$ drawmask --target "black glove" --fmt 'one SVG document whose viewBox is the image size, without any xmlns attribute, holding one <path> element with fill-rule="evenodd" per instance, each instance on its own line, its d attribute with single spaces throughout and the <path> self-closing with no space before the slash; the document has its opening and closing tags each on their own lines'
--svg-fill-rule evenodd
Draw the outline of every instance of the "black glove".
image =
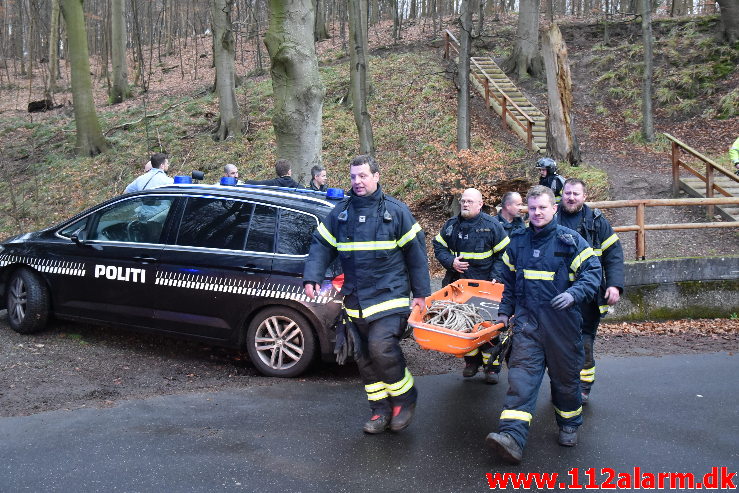
<svg viewBox="0 0 739 493">
<path fill-rule="evenodd" d="M 553 308 L 557 310 L 562 310 L 571 307 L 574 303 L 574 297 L 569 293 L 565 291 L 552 299 L 550 303 Z"/>
<path fill-rule="evenodd" d="M 497 315 L 496 322 L 494 323 L 498 324 L 502 323 L 506 328 L 508 325 L 509 320 L 509 316 L 504 314 L 499 314 Z"/>
<path fill-rule="evenodd" d="M 347 339 L 347 330 L 346 325 L 347 321 L 344 312 L 342 311 L 338 319 L 336 326 L 336 335 L 334 353 L 336 356 L 336 360 L 339 365 L 343 365 L 348 357 L 350 348 Z"/>
</svg>

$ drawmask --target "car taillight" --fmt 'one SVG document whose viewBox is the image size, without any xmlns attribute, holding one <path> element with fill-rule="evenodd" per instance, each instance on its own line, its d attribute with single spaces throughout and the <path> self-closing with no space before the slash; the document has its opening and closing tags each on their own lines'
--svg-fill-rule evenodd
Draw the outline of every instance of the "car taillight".
<svg viewBox="0 0 739 493">
<path fill-rule="evenodd" d="M 333 287 L 337 292 L 340 291 L 343 285 L 344 281 L 344 274 L 342 273 L 334 278 L 331 282 L 331 283 Z"/>
</svg>

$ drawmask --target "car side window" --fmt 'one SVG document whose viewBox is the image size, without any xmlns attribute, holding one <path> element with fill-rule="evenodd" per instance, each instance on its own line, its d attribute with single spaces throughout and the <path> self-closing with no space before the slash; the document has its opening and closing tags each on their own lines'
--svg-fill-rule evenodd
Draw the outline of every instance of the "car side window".
<svg viewBox="0 0 739 493">
<path fill-rule="evenodd" d="M 261 204 L 256 204 L 252 216 L 249 228 L 245 250 L 255 252 L 274 253 L 274 241 L 276 222 L 276 208 Z"/>
<path fill-rule="evenodd" d="M 161 243 L 160 239 L 164 225 L 174 200 L 173 198 L 146 196 L 118 202 L 96 213 L 88 225 L 92 229 L 86 233 L 86 239 L 91 240 L 142 243 Z"/>
<path fill-rule="evenodd" d="M 236 250 L 243 250 L 252 212 L 253 204 L 241 201 L 210 198 L 189 198 L 180 225 L 176 245 Z"/>
<path fill-rule="evenodd" d="M 307 255 L 309 250 L 313 231 L 315 230 L 318 224 L 317 218 L 312 215 L 284 209 L 280 209 L 280 214 L 278 230 L 278 234 L 277 253 L 292 255 Z"/>
</svg>

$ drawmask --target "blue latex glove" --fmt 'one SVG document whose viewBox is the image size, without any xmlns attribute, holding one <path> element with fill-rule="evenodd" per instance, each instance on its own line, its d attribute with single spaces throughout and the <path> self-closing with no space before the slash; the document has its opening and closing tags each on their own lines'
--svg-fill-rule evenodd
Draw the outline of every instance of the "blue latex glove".
<svg viewBox="0 0 739 493">
<path fill-rule="evenodd" d="M 574 303 L 574 297 L 569 293 L 565 291 L 552 299 L 550 303 L 553 308 L 557 310 L 562 310 L 571 307 Z"/>
<path fill-rule="evenodd" d="M 509 320 L 509 316 L 504 314 L 498 314 L 498 315 L 495 322 L 497 324 L 501 323 L 505 325 L 503 326 L 507 328 Z"/>
</svg>

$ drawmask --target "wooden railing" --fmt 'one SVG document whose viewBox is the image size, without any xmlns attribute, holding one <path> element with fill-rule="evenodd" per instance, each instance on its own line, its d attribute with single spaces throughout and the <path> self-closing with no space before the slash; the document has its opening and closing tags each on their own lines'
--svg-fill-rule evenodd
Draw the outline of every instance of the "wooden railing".
<svg viewBox="0 0 739 493">
<path fill-rule="evenodd" d="M 632 207 L 636 209 L 635 225 L 617 226 L 612 229 L 617 232 L 625 232 L 634 231 L 636 235 L 635 247 L 636 253 L 636 260 L 644 260 L 646 256 L 646 230 L 672 230 L 718 228 L 739 228 L 739 222 L 714 222 L 692 223 L 660 224 L 646 224 L 645 211 L 646 207 L 665 206 L 699 206 L 732 205 L 739 204 L 739 197 L 722 197 L 720 198 L 659 199 L 645 199 L 629 200 L 607 201 L 588 203 L 589 207 L 596 207 L 602 209 Z"/>
<path fill-rule="evenodd" d="M 490 96 L 492 95 L 495 100 L 501 108 L 501 117 L 504 125 L 508 125 L 507 114 L 511 113 L 511 119 L 525 131 L 527 136 L 527 146 L 533 150 L 533 131 L 534 121 L 527 113 L 516 104 L 494 80 L 490 78 L 476 61 L 470 60 L 484 76 L 484 78 L 476 73 L 473 74 L 483 87 L 485 92 L 485 100 L 487 107 L 490 107 Z M 459 42 L 449 30 L 445 30 L 445 39 L 444 58 L 449 58 L 452 49 L 459 56 Z M 514 113 L 518 113 L 525 122 L 525 124 L 516 117 Z M 496 91 L 500 94 L 500 96 L 491 91 L 491 87 Z"/>
<path fill-rule="evenodd" d="M 672 179 L 672 192 L 674 196 L 678 196 L 680 189 L 680 178 L 681 168 L 699 178 L 706 184 L 705 193 L 706 197 L 710 198 L 714 197 L 714 190 L 725 196 L 732 197 L 731 193 L 715 183 L 716 173 L 722 174 L 735 182 L 739 183 L 739 177 L 735 176 L 732 172 L 720 166 L 710 159 L 669 134 L 664 134 L 671 143 Z M 705 164 L 705 173 L 695 169 L 681 159 L 681 152 L 685 152 L 689 155 L 697 159 Z M 707 205 L 707 216 L 712 217 L 714 213 L 714 204 Z"/>
</svg>

